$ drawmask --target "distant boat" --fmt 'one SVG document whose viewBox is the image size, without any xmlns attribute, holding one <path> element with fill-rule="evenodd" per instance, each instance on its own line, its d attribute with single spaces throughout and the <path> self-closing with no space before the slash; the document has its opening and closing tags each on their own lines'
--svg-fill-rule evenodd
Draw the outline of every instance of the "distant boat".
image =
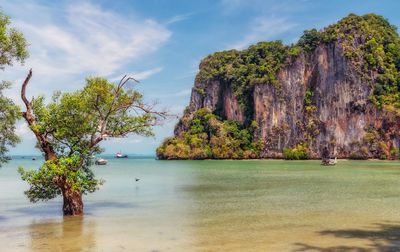
<svg viewBox="0 0 400 252">
<path fill-rule="evenodd" d="M 106 165 L 108 161 L 108 160 L 101 158 L 100 158 L 96 160 L 95 163 L 97 165 Z"/>
<path fill-rule="evenodd" d="M 322 165 L 329 166 L 327 165 L 331 165 L 331 166 L 336 164 L 337 163 L 337 159 L 336 157 L 333 159 L 326 159 L 322 161 Z"/>
<path fill-rule="evenodd" d="M 32 160 L 36 160 L 36 157 L 32 157 Z"/>
<path fill-rule="evenodd" d="M 122 155 L 121 153 L 117 153 L 116 156 L 116 158 L 128 158 L 128 155 Z"/>
</svg>

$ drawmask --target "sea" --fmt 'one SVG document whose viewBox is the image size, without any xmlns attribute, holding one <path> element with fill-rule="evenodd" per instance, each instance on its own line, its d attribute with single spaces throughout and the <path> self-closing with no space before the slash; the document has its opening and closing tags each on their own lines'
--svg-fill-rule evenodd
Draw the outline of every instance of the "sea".
<svg viewBox="0 0 400 252">
<path fill-rule="evenodd" d="M 83 196 L 85 216 L 63 217 L 62 212 L 62 197 L 45 202 L 31 203 L 23 193 L 28 187 L 17 172 L 19 166 L 29 169 L 37 169 L 43 162 L 42 157 L 34 161 L 29 157 L 17 157 L 0 167 L 0 251 L 170 251 L 400 251 L 400 161 L 353 161 L 339 160 L 336 166 L 322 166 L 320 161 L 246 160 L 163 161 L 150 157 L 138 157 L 119 159 L 109 156 L 107 165 L 92 167 L 97 177 L 106 181 L 99 191 Z"/>
</svg>

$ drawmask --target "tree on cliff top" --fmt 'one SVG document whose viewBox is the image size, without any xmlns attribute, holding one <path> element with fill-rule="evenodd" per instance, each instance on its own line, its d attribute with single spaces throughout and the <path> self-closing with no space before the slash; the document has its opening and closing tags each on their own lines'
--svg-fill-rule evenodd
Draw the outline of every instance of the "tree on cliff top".
<svg viewBox="0 0 400 252">
<path fill-rule="evenodd" d="M 106 138 L 125 137 L 130 134 L 149 136 L 153 135 L 152 126 L 156 125 L 160 119 L 166 118 L 166 112 L 154 111 L 155 104 L 147 104 L 143 102 L 142 95 L 137 91 L 127 86 L 128 82 L 135 79 L 125 77 L 116 85 L 103 78 L 87 78 L 85 88 L 72 93 L 56 93 L 49 104 L 44 105 L 44 97 L 39 97 L 28 101 L 25 94 L 27 85 L 32 75 L 31 70 L 22 85 L 21 97 L 26 107 L 26 112 L 23 112 L 23 116 L 36 137 L 38 148 L 43 152 L 46 161 L 40 169 L 26 171 L 22 168 L 18 169 L 23 179 L 28 182 L 30 187 L 25 193 L 32 202 L 52 199 L 59 195 L 63 195 L 63 215 L 83 215 L 83 209 L 82 194 L 90 193 L 97 190 L 104 181 L 95 179 L 93 172 L 90 168 L 93 162 L 89 157 L 93 154 L 98 154 L 102 151 L 98 144 Z"/>
<path fill-rule="evenodd" d="M 26 41 L 22 34 L 15 29 L 10 27 L 11 19 L 0 11 L 0 69 L 4 70 L 5 66 L 12 66 L 14 61 L 22 63 L 28 57 L 28 53 L 26 49 L 27 45 Z M 0 164 L 7 160 L 1 158 L 8 150 L 7 146 L 12 146 L 19 142 L 19 138 L 15 133 L 15 123 L 19 116 L 19 107 L 14 104 L 12 100 L 3 95 L 2 91 L 10 87 L 10 82 L 1 81 L 0 84 Z"/>
</svg>

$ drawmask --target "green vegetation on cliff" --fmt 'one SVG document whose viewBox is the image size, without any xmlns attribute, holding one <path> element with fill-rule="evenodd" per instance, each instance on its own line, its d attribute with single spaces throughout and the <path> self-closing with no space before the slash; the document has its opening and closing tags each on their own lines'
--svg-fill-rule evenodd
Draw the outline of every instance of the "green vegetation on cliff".
<svg viewBox="0 0 400 252">
<path fill-rule="evenodd" d="M 201 109 L 195 112 L 192 119 L 188 119 L 183 122 L 189 130 L 185 132 L 180 137 L 167 138 L 157 150 L 157 156 L 162 159 L 205 159 L 209 158 L 220 159 L 229 159 L 258 158 L 261 147 L 260 142 L 254 142 L 252 133 L 259 126 L 254 121 L 251 126 L 245 129 L 238 122 L 231 120 L 222 121 L 216 116 L 206 109 Z"/>
<path fill-rule="evenodd" d="M 214 53 L 201 61 L 200 66 L 200 71 L 196 77 L 196 81 L 207 82 L 207 81 L 216 80 L 229 84 L 233 89 L 235 96 L 245 113 L 248 125 L 251 123 L 252 113 L 251 99 L 252 90 L 255 84 L 269 84 L 279 86 L 280 84 L 277 78 L 276 74 L 280 69 L 286 65 L 289 57 L 299 54 L 299 47 L 295 46 L 284 46 L 281 40 L 270 42 L 260 42 L 256 45 L 253 45 L 243 51 L 231 50 Z"/>
<path fill-rule="evenodd" d="M 245 119 L 242 124 L 225 119 L 221 104 L 216 104 L 212 113 L 208 112 L 200 120 L 199 112 L 187 111 L 179 124 L 184 131 L 179 133 L 176 137 L 167 139 L 157 151 L 159 158 L 185 159 L 224 158 L 247 158 L 250 151 L 257 157 L 261 147 L 260 141 L 253 136 L 254 105 L 253 92 L 256 85 L 271 85 L 275 88 L 277 96 L 282 94 L 282 84 L 279 80 L 278 75 L 280 70 L 295 63 L 296 58 L 305 55 L 306 67 L 318 57 L 317 48 L 342 48 L 342 56 L 347 58 L 351 64 L 349 71 L 364 84 L 369 82 L 371 90 L 369 100 L 376 108 L 400 115 L 400 38 L 394 26 L 381 16 L 374 14 L 369 14 L 362 16 L 351 14 L 338 22 L 319 31 L 315 29 L 305 31 L 297 43 L 292 45 L 284 45 L 281 40 L 270 42 L 260 42 L 242 51 L 230 50 L 215 53 L 204 58 L 200 64 L 200 70 L 196 78 L 197 86 L 193 89 L 204 97 L 207 95 L 207 86 L 215 80 L 224 86 L 230 87 L 242 110 Z M 318 119 L 312 117 L 317 110 L 313 101 L 314 93 L 309 87 L 304 95 L 303 117 L 312 121 L 300 120 L 300 130 L 304 135 L 300 137 L 284 150 L 282 154 L 286 159 L 304 159 L 309 158 L 307 147 L 317 136 L 320 132 L 318 125 L 322 125 Z M 367 156 L 371 153 L 381 153 L 381 158 L 397 156 L 390 153 L 391 148 L 377 147 L 376 143 L 367 150 L 365 146 L 358 147 L 350 155 L 358 158 Z M 226 130 L 233 124 L 238 131 L 249 137 L 243 137 Z M 222 130 L 214 131 L 208 126 L 210 120 Z M 268 138 L 262 140 L 268 143 Z M 201 130 L 195 131 L 199 126 Z M 385 138 L 381 136 L 383 143 Z"/>
<path fill-rule="evenodd" d="M 283 151 L 283 158 L 287 160 L 297 160 L 308 159 L 308 150 L 306 145 L 301 143 L 296 146 L 298 147 L 292 148 L 284 148 Z"/>
<path fill-rule="evenodd" d="M 374 91 L 371 100 L 378 108 L 383 108 L 400 113 L 400 38 L 397 32 L 397 28 L 381 16 L 374 14 L 369 14 L 362 16 L 358 16 L 353 13 L 336 23 L 319 32 L 315 29 L 305 31 L 297 45 L 303 48 L 306 53 L 313 52 L 319 45 L 340 42 L 344 50 L 344 55 L 352 61 L 360 74 L 360 78 L 364 78 L 370 81 L 371 85 L 374 85 Z"/>
<path fill-rule="evenodd" d="M 314 29 L 305 31 L 296 45 L 284 46 L 280 40 L 271 42 L 261 42 L 241 51 L 231 50 L 214 53 L 202 60 L 196 80 L 203 81 L 218 80 L 229 84 L 233 88 L 235 96 L 251 121 L 252 112 L 248 105 L 249 97 L 255 84 L 263 84 L 280 85 L 279 81 L 276 76 L 278 71 L 288 64 L 302 51 L 309 55 L 320 45 L 327 45 L 331 43 L 340 42 L 344 50 L 344 55 L 351 60 L 357 68 L 361 78 L 369 79 L 374 87 L 374 92 L 371 98 L 378 108 L 385 107 L 392 110 L 400 110 L 400 39 L 395 27 L 381 16 L 374 14 L 369 14 L 362 16 L 351 14 L 338 22 L 320 31 Z"/>
</svg>

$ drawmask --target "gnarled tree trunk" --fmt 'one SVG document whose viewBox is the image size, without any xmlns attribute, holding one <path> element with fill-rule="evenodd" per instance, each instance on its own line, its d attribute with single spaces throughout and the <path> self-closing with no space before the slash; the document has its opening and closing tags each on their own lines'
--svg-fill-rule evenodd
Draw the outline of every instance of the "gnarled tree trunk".
<svg viewBox="0 0 400 252">
<path fill-rule="evenodd" d="M 68 180 L 68 179 L 63 178 L 60 176 L 56 176 L 53 181 L 58 185 L 58 187 L 62 190 L 63 200 L 63 214 L 66 215 L 83 215 L 83 207 L 82 194 L 80 190 L 78 189 L 72 189 L 71 184 Z"/>
<path fill-rule="evenodd" d="M 81 192 L 77 190 L 78 191 L 65 190 L 67 191 L 63 191 L 63 214 L 66 215 L 84 215 L 83 208 L 82 194 Z"/>
<path fill-rule="evenodd" d="M 26 106 L 26 112 L 23 112 L 22 115 L 23 116 L 35 135 L 37 140 L 40 147 L 44 153 L 46 161 L 53 160 L 51 161 L 58 162 L 58 157 L 46 135 L 34 129 L 36 124 L 34 116 L 32 114 L 32 103 L 27 100 L 25 93 L 26 87 L 29 81 L 32 76 L 32 71 L 31 69 L 22 86 L 21 93 L 21 97 Z M 72 190 L 71 183 L 66 179 L 58 176 L 53 179 L 53 182 L 62 190 L 63 198 L 63 215 L 83 215 L 83 208 L 82 193 L 78 189 Z"/>
</svg>

